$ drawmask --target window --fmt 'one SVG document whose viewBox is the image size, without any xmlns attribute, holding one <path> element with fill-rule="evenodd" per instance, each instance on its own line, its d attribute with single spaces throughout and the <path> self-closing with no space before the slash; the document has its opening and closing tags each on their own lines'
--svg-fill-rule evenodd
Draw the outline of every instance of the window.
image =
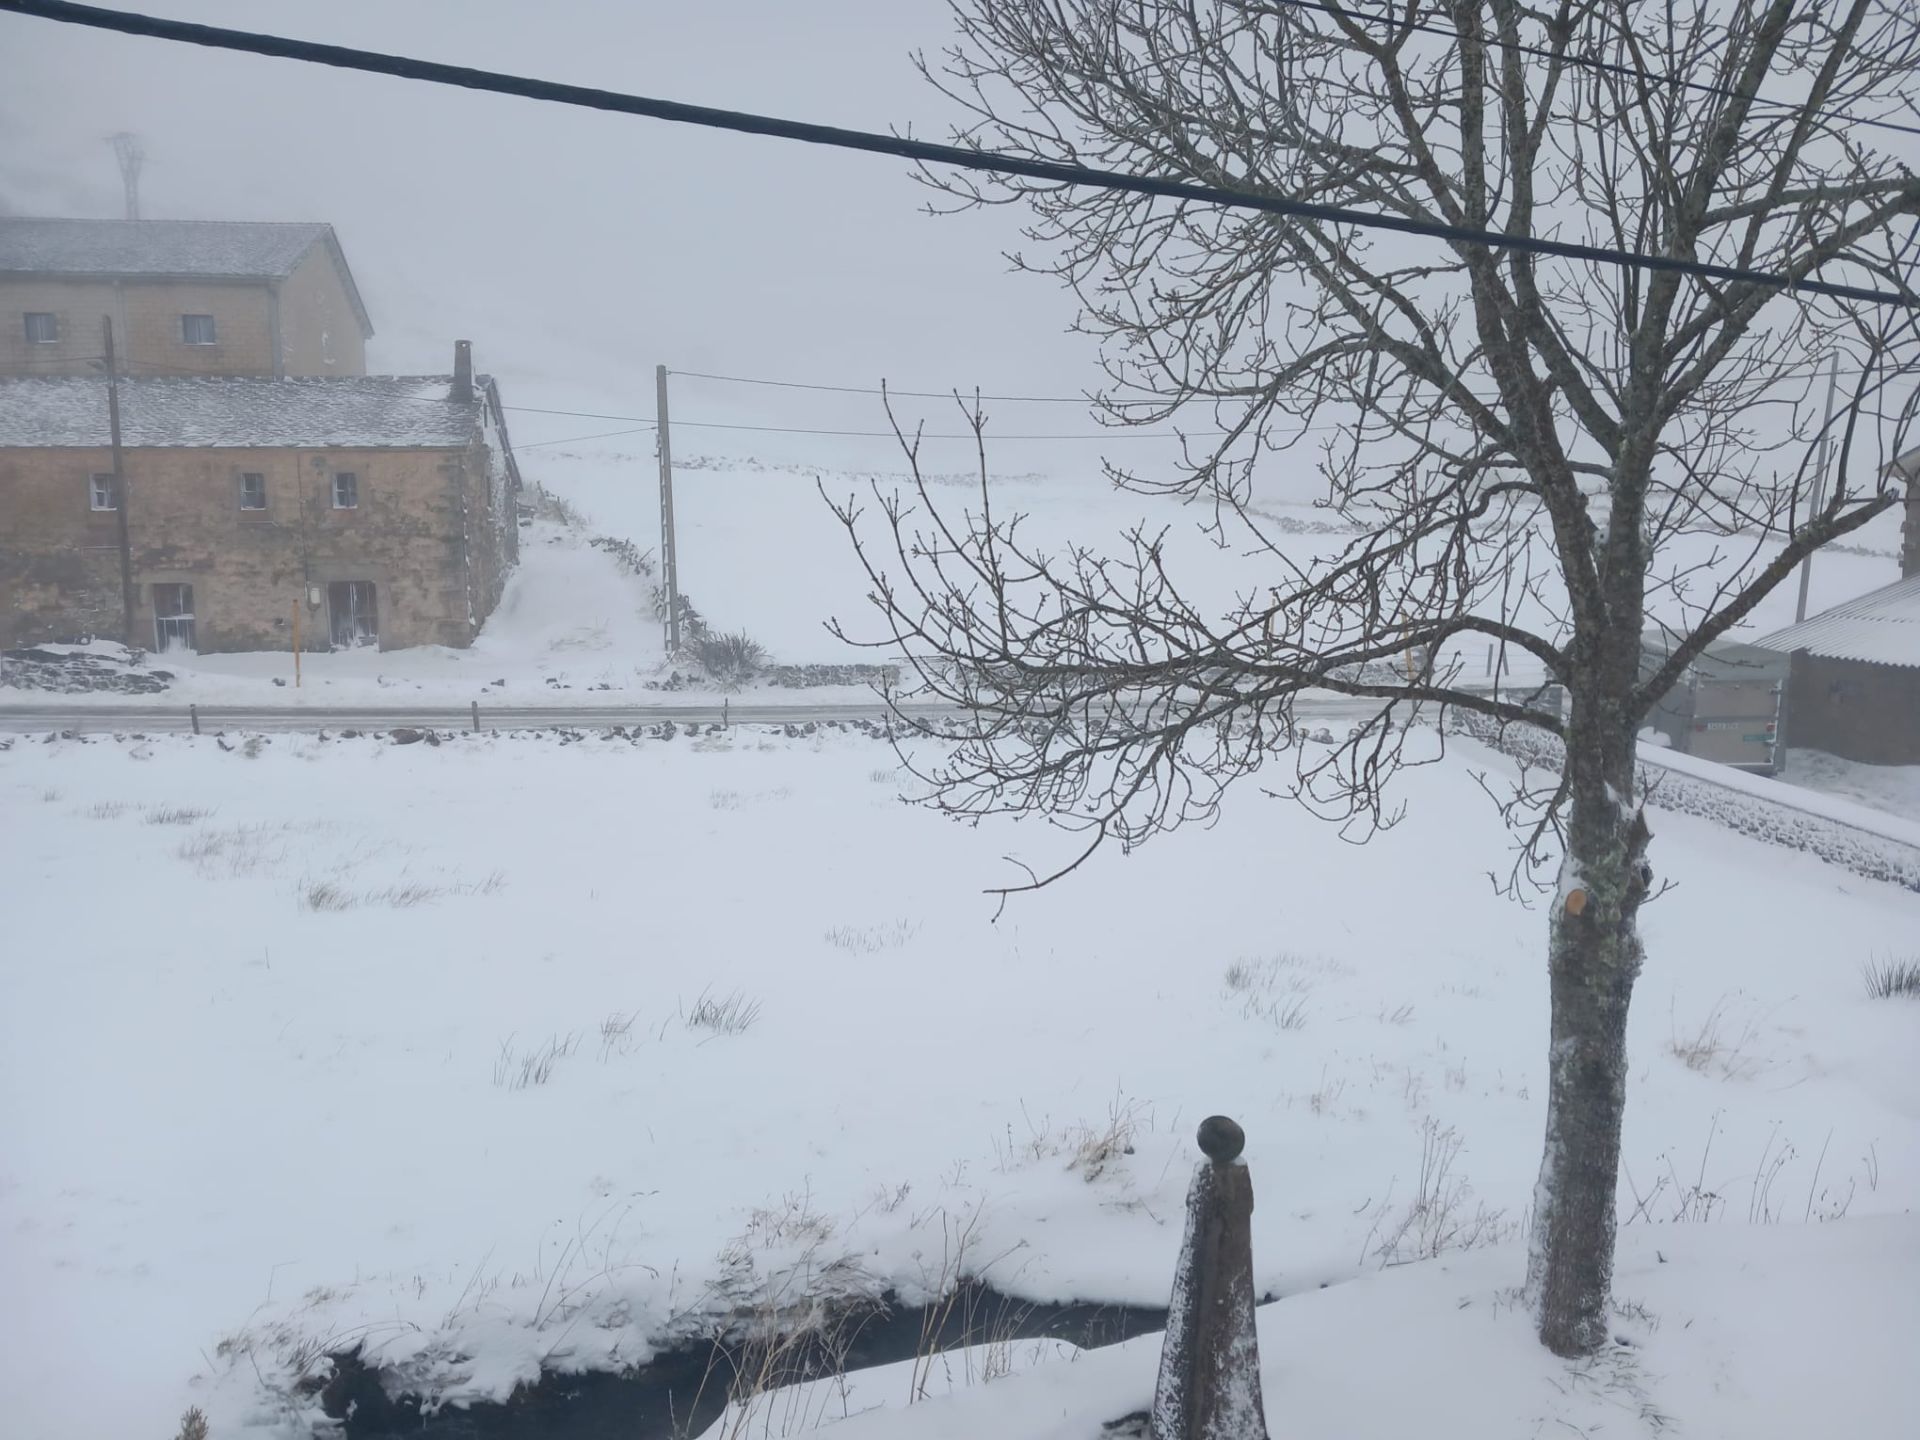
<svg viewBox="0 0 1920 1440">
<path fill-rule="evenodd" d="M 179 650 L 191 651 L 196 648 L 193 590 L 191 584 L 167 584 L 155 583 L 152 588 L 155 623 L 156 650 L 162 653 Z"/>
<path fill-rule="evenodd" d="M 58 320 L 55 314 L 42 312 L 25 312 L 25 332 L 28 343 L 41 344 L 57 343 L 59 336 Z"/>
<path fill-rule="evenodd" d="M 376 588 L 373 582 L 361 581 L 331 582 L 327 587 L 331 643 L 337 648 L 377 647 L 379 640 Z"/>
<path fill-rule="evenodd" d="M 90 478 L 90 509 L 97 512 L 112 512 L 118 510 L 118 489 L 115 476 L 111 474 L 93 474 Z"/>
<path fill-rule="evenodd" d="M 264 473 L 243 472 L 240 477 L 240 489 L 239 508 L 244 511 L 265 511 L 267 507 L 266 485 Z"/>
<path fill-rule="evenodd" d="M 358 475 L 353 472 L 338 472 L 333 475 L 332 494 L 332 504 L 334 509 L 352 509 L 358 506 L 359 494 Z"/>
<path fill-rule="evenodd" d="M 214 317 L 206 314 L 183 314 L 182 318 L 182 336 L 184 343 L 192 345 L 212 345 L 216 343 L 216 333 Z"/>
</svg>

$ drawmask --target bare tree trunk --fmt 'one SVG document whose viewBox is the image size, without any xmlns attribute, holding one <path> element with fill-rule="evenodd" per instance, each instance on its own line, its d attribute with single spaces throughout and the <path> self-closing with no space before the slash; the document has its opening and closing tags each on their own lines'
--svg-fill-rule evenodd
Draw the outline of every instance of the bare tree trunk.
<svg viewBox="0 0 1920 1440">
<path fill-rule="evenodd" d="M 1634 740 L 1631 726 L 1620 721 L 1583 724 L 1577 718 L 1569 729 L 1567 762 L 1573 797 L 1560 883 L 1550 927 L 1549 969 L 1551 1001 L 1548 1106 L 1544 1152 L 1535 1198 L 1527 1283 L 1543 1343 L 1563 1357 L 1593 1353 L 1607 1338 L 1616 1221 L 1615 1199 L 1627 1076 L 1626 1029 L 1632 988 L 1644 958 L 1636 920 L 1650 877 L 1644 858 L 1649 833 L 1633 793 Z"/>
</svg>

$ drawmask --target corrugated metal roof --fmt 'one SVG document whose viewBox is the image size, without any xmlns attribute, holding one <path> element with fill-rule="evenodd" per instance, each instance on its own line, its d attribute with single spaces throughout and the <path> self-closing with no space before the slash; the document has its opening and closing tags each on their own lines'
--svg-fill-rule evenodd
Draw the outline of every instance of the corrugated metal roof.
<svg viewBox="0 0 1920 1440">
<path fill-rule="evenodd" d="M 121 382 L 122 443 L 129 448 L 447 448 L 467 445 L 482 424 L 487 378 L 475 376 L 475 400 L 458 404 L 448 399 L 451 376 L 397 377 L 374 376 L 273 379 L 233 377 L 132 378 Z M 0 381 L 0 447 L 99 448 L 110 444 L 105 379 L 96 377 L 44 377 Z"/>
<path fill-rule="evenodd" d="M 1787 653 L 1803 650 L 1822 657 L 1855 660 L 1902 667 L 1920 667 L 1920 573 L 1836 606 L 1754 642 L 1760 647 Z"/>
<path fill-rule="evenodd" d="M 372 334 L 371 324 L 331 226 L 320 222 L 260 222 L 176 220 L 115 220 L 21 217 L 0 217 L 0 273 L 74 276 L 233 279 L 281 279 L 289 275 L 316 243 L 326 245 L 367 336 Z"/>
</svg>

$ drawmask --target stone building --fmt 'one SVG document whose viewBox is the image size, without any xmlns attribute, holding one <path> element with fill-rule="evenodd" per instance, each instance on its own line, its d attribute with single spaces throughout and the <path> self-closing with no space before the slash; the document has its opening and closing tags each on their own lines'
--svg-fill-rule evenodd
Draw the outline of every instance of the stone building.
<svg viewBox="0 0 1920 1440">
<path fill-rule="evenodd" d="M 335 234 L 328 224 L 206 221 L 0 218 L 0 376 L 97 374 L 104 347 L 102 317 L 112 317 L 118 360 L 126 375 L 223 374 L 269 377 L 363 375 L 371 323 Z"/>
<path fill-rule="evenodd" d="M 124 504 L 134 594 L 133 644 L 212 651 L 290 649 L 299 627 L 302 647 L 468 645 L 496 603 L 517 553 L 517 473 L 493 380 L 472 374 L 469 347 L 458 344 L 453 376 L 291 378 L 143 376 L 120 383 L 125 496 L 113 484 L 106 381 L 88 376 L 0 380 L 0 646 L 122 635 L 120 508 Z"/>
</svg>

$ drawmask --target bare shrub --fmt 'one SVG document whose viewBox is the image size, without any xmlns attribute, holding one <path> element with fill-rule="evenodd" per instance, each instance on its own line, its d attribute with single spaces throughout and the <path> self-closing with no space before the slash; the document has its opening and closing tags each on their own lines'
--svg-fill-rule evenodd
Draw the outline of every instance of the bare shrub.
<svg viewBox="0 0 1920 1440">
<path fill-rule="evenodd" d="M 1448 1250 L 1466 1250 L 1500 1241 L 1517 1232 L 1518 1226 L 1505 1218 L 1505 1211 L 1475 1201 L 1468 1181 L 1453 1174 L 1453 1166 L 1464 1144 L 1456 1131 L 1429 1117 L 1422 1122 L 1422 1151 L 1415 1193 L 1397 1214 L 1391 1210 L 1391 1186 L 1378 1211 L 1363 1250 L 1362 1260 L 1370 1251 L 1383 1268 L 1433 1258 Z"/>
<path fill-rule="evenodd" d="M 526 501 L 536 518 L 559 524 L 569 529 L 584 529 L 586 521 L 580 511 L 568 501 L 536 481 L 526 486 L 523 492 Z"/>
<path fill-rule="evenodd" d="M 1381 1023 L 1396 1026 L 1404 1026 L 1411 1023 L 1415 1016 L 1415 1007 L 1410 1003 L 1402 1003 L 1395 1006 L 1381 1005 L 1376 1017 Z"/>
<path fill-rule="evenodd" d="M 63 792 L 56 788 L 49 787 L 40 792 L 39 799 L 44 803 L 55 803 L 62 798 Z"/>
<path fill-rule="evenodd" d="M 738 991 L 719 996 L 703 991 L 683 1017 L 685 1026 L 690 1030 L 705 1030 L 717 1035 L 738 1035 L 749 1029 L 761 1015 L 761 1003 Z"/>
<path fill-rule="evenodd" d="M 146 823 L 156 825 L 188 825 L 210 817 L 214 812 L 208 809 L 183 806 L 161 806 L 147 809 L 143 817 Z"/>
<path fill-rule="evenodd" d="M 685 645 L 690 657 L 710 679 L 723 688 L 732 688 L 749 682 L 764 669 L 767 659 L 765 648 L 742 632 L 719 633 L 703 632 L 692 636 Z"/>
<path fill-rule="evenodd" d="M 189 1408 L 183 1414 L 174 1440 L 209 1440 L 209 1425 L 204 1413 L 198 1406 Z"/>
<path fill-rule="evenodd" d="M 1874 960 L 1863 966 L 1863 978 L 1869 998 L 1882 999 L 1920 996 L 1920 956 Z"/>
<path fill-rule="evenodd" d="M 89 807 L 82 813 L 89 818 L 100 819 L 118 818 L 125 815 L 132 808 L 127 801 L 106 801 L 97 803 Z"/>
</svg>

